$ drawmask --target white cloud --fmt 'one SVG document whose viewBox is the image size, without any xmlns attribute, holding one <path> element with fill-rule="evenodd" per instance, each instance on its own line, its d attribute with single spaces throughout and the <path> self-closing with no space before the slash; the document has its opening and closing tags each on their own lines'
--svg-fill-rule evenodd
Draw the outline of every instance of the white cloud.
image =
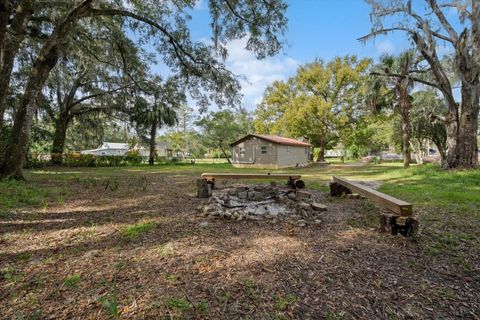
<svg viewBox="0 0 480 320">
<path fill-rule="evenodd" d="M 260 102 L 265 89 L 276 80 L 285 80 L 289 77 L 294 74 L 299 65 L 298 61 L 292 58 L 284 56 L 280 56 L 271 57 L 261 60 L 256 59 L 254 54 L 245 49 L 246 43 L 246 39 L 234 40 L 227 44 L 227 48 L 229 55 L 227 59 L 226 64 L 229 70 L 236 74 L 245 77 L 241 80 L 243 99 L 243 106 L 248 110 L 254 110 L 256 105 Z"/>
<path fill-rule="evenodd" d="M 394 54 L 395 52 L 395 47 L 391 41 L 385 40 L 386 41 L 382 41 L 375 43 L 375 47 L 380 54 Z"/>
</svg>

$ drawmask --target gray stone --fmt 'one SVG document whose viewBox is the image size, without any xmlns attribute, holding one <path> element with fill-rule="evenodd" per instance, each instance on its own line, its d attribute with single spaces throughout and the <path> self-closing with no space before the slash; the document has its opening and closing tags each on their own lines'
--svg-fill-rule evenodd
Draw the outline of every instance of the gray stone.
<svg viewBox="0 0 480 320">
<path fill-rule="evenodd" d="M 323 204 L 315 202 L 311 204 L 312 209 L 316 211 L 325 211 L 329 208 Z"/>
<path fill-rule="evenodd" d="M 200 223 L 199 226 L 202 227 L 206 227 L 210 224 L 206 221 L 204 221 Z"/>
<path fill-rule="evenodd" d="M 264 219 L 263 218 L 262 216 L 249 215 L 246 215 L 245 218 L 248 220 L 260 221 Z"/>
<path fill-rule="evenodd" d="M 292 192 L 287 194 L 288 199 L 295 200 L 296 198 L 296 197 L 295 193 Z"/>
<path fill-rule="evenodd" d="M 230 195 L 236 195 L 238 192 L 237 188 L 231 188 L 227 190 L 227 193 Z"/>
<path fill-rule="evenodd" d="M 309 210 L 311 207 L 311 205 L 302 201 L 303 202 L 299 202 L 298 204 L 299 208 L 306 210 Z"/>
<path fill-rule="evenodd" d="M 210 204 L 206 206 L 203 209 L 204 212 L 206 213 L 214 211 L 216 207 L 214 204 Z"/>
<path fill-rule="evenodd" d="M 243 191 L 238 193 L 238 197 L 241 199 L 247 199 L 248 194 L 247 191 Z"/>
<path fill-rule="evenodd" d="M 316 225 L 318 225 L 322 223 L 322 220 L 316 219 L 314 221 L 315 226 Z"/>
<path fill-rule="evenodd" d="M 296 224 L 298 225 L 296 226 L 302 227 L 306 226 L 307 222 L 304 220 L 298 220 Z"/>
<path fill-rule="evenodd" d="M 263 199 L 263 193 L 258 191 L 248 191 L 248 198 L 254 201 L 259 201 Z"/>
<path fill-rule="evenodd" d="M 295 199 L 298 200 L 308 198 L 306 199 L 311 198 L 311 194 L 308 192 L 300 190 L 297 190 L 296 193 Z"/>
</svg>

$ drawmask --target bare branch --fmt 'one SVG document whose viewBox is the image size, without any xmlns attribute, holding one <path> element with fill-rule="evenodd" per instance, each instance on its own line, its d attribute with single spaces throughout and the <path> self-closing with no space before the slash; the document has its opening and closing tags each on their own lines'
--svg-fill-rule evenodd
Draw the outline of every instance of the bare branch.
<svg viewBox="0 0 480 320">
<path fill-rule="evenodd" d="M 387 77 L 391 77 L 405 79 L 410 79 L 416 82 L 422 83 L 422 84 L 430 86 L 440 90 L 442 90 L 442 88 L 438 85 L 435 83 L 431 82 L 415 77 L 400 74 L 392 73 L 386 73 L 372 72 L 369 74 L 376 76 Z"/>
<path fill-rule="evenodd" d="M 452 26 L 448 21 L 436 2 L 436 0 L 428 0 L 430 6 L 442 25 L 454 41 L 457 41 L 458 37 L 457 33 Z"/>
</svg>

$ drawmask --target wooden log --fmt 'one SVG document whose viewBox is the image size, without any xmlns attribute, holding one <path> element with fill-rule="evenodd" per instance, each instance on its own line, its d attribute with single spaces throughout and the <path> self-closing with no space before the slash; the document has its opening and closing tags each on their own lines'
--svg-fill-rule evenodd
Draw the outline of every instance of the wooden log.
<svg viewBox="0 0 480 320">
<path fill-rule="evenodd" d="M 301 175 L 281 174 L 275 174 L 267 173 L 263 174 L 259 173 L 254 174 L 246 173 L 202 173 L 201 176 L 204 179 L 210 180 L 219 179 L 286 179 L 299 180 L 301 177 Z"/>
<path fill-rule="evenodd" d="M 397 215 L 387 214 L 381 214 L 380 219 L 380 223 L 381 227 L 380 228 L 381 232 L 388 232 L 393 235 L 397 235 L 399 233 L 404 236 L 411 236 L 415 234 L 418 230 L 418 220 L 414 217 L 401 217 Z"/>
<path fill-rule="evenodd" d="M 411 204 L 388 195 L 380 192 L 371 188 L 355 182 L 346 179 L 341 177 L 333 176 L 333 181 L 355 192 L 360 194 L 373 201 L 379 204 L 393 212 L 401 216 L 407 217 L 413 215 L 413 209 Z M 332 194 L 332 188 L 331 191 Z"/>
<path fill-rule="evenodd" d="M 211 186 L 206 179 L 198 179 L 196 180 L 197 188 L 197 197 L 200 198 L 209 198 L 211 195 Z"/>
</svg>

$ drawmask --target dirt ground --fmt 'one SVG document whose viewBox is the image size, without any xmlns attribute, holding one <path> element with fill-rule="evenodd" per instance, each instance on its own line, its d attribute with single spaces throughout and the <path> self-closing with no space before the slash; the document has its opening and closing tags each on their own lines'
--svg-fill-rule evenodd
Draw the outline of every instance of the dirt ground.
<svg viewBox="0 0 480 320">
<path fill-rule="evenodd" d="M 12 218 L 0 220 L 0 318 L 5 319 L 189 319 L 480 319 L 480 278 L 478 274 L 465 272 L 461 267 L 425 253 L 418 238 L 407 238 L 378 233 L 378 208 L 364 200 L 330 198 L 325 192 L 313 191 L 315 199 L 329 207 L 322 218 L 323 224 L 303 228 L 265 221 L 236 221 L 204 218 L 196 208 L 206 200 L 194 198 L 195 186 L 194 176 L 180 173 L 153 173 L 144 177 L 120 176 L 99 182 L 88 177 L 63 182 L 70 192 L 62 199 L 42 208 L 22 208 Z M 46 188 L 58 182 L 46 179 L 39 182 Z"/>
</svg>

